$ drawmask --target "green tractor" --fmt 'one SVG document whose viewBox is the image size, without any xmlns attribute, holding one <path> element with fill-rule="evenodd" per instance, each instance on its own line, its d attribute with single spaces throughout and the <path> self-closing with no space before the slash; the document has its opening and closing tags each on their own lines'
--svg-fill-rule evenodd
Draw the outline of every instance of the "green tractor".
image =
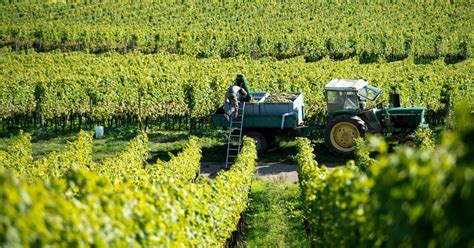
<svg viewBox="0 0 474 248">
<path fill-rule="evenodd" d="M 352 154 L 355 147 L 354 138 L 363 137 L 367 134 L 373 134 L 377 133 L 388 134 L 397 139 L 401 143 L 407 145 L 414 145 L 414 133 L 416 128 L 420 125 L 426 126 L 424 116 L 425 107 L 400 107 L 400 99 L 398 94 L 391 95 L 391 105 L 385 106 L 384 101 L 376 103 L 382 93 L 382 90 L 368 84 L 367 80 L 359 79 L 332 79 L 325 87 L 325 93 L 327 104 L 327 124 L 325 128 L 325 143 L 328 149 L 332 152 L 343 156 Z"/>
</svg>

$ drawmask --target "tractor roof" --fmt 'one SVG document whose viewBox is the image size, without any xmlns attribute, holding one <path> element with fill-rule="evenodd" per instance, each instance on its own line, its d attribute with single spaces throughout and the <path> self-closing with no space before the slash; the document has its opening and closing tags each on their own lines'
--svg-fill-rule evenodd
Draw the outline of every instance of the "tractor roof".
<svg viewBox="0 0 474 248">
<path fill-rule="evenodd" d="M 368 84 L 367 80 L 361 79 L 333 79 L 325 86 L 325 90 L 340 90 L 357 91 L 363 88 L 368 85 Z"/>
</svg>

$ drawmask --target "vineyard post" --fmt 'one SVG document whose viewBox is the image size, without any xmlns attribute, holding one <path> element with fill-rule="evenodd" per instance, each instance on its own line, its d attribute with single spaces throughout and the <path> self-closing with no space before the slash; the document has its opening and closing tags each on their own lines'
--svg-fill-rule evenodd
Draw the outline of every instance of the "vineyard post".
<svg viewBox="0 0 474 248">
<path fill-rule="evenodd" d="M 36 85 L 34 94 L 35 96 L 36 108 L 36 112 L 39 113 L 40 117 L 40 129 L 44 131 L 45 125 L 45 119 L 43 109 L 43 103 L 46 90 L 44 83 L 40 83 Z"/>
<path fill-rule="evenodd" d="M 19 48 L 18 50 L 18 37 L 17 37 L 19 32 L 15 30 L 13 32 L 14 48 L 15 52 L 18 52 Z"/>
<path fill-rule="evenodd" d="M 73 111 L 70 111 L 69 118 L 69 123 L 70 127 L 69 125 L 69 130 L 73 130 L 74 122 L 74 115 Z"/>
<path fill-rule="evenodd" d="M 93 122 L 92 118 L 93 104 L 92 97 L 93 96 L 89 95 L 89 118 L 88 118 L 89 120 L 88 121 L 89 129 L 92 129 Z"/>
<path fill-rule="evenodd" d="M 442 110 L 441 110 L 443 114 L 442 119 L 443 120 L 440 120 L 441 123 L 446 121 L 444 120 L 448 119 L 448 121 L 451 117 L 452 102 L 452 98 L 451 95 L 454 89 L 452 85 L 450 84 L 445 84 L 444 86 L 443 84 L 442 90 L 440 96 L 440 103 L 444 104 L 444 106 Z"/>
<path fill-rule="evenodd" d="M 194 128 L 195 130 L 195 120 L 193 116 L 193 114 L 196 102 L 195 95 L 195 89 L 193 83 L 195 82 L 188 82 L 184 89 L 185 96 L 185 100 L 187 107 L 187 111 L 186 115 L 188 116 L 189 124 L 189 132 L 191 133 Z"/>
<path fill-rule="evenodd" d="M 142 118 L 142 106 L 141 102 L 143 93 L 141 89 L 139 89 L 138 94 L 138 117 L 140 130 L 142 131 L 144 130 Z"/>
</svg>

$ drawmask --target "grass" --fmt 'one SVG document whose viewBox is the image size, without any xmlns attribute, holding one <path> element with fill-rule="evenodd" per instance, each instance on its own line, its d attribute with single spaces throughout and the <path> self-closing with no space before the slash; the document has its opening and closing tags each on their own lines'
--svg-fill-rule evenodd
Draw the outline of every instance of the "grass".
<svg viewBox="0 0 474 248">
<path fill-rule="evenodd" d="M 250 203 L 246 217 L 246 224 L 244 230 L 244 240 L 239 247 L 310 247 L 305 232 L 302 214 L 300 208 L 299 193 L 299 189 L 298 185 L 285 182 L 283 179 L 273 181 L 257 179 L 252 184 L 250 199 Z"/>
<path fill-rule="evenodd" d="M 153 163 L 158 159 L 165 160 L 169 160 L 171 156 L 169 155 L 179 153 L 187 142 L 190 134 L 186 131 L 157 131 L 148 134 L 149 140 L 149 145 L 151 156 L 148 162 Z M 225 161 L 226 147 L 226 137 L 224 132 L 221 131 L 204 129 L 193 132 L 191 135 L 199 137 L 199 139 L 202 151 L 202 161 L 210 162 Z"/>
<path fill-rule="evenodd" d="M 186 131 L 154 131 L 148 133 L 149 141 L 150 156 L 148 160 L 149 163 L 155 163 L 157 159 L 166 160 L 170 160 L 171 154 L 175 155 L 180 152 L 187 141 L 190 133 Z M 94 161 L 100 161 L 115 156 L 125 149 L 129 141 L 135 137 L 137 133 L 136 129 L 122 128 L 105 130 L 105 135 L 99 139 L 93 139 L 93 151 L 92 155 Z M 68 141 L 71 142 L 77 139 L 77 132 L 73 131 L 65 132 L 50 132 L 44 133 L 36 132 L 32 132 L 32 154 L 35 159 L 45 156 L 54 151 L 60 152 L 66 145 Z M 203 161 L 208 161 L 212 162 L 221 161 L 225 161 L 226 147 L 226 134 L 222 131 L 206 129 L 196 131 L 191 134 L 200 138 L 200 142 L 202 149 Z M 18 131 L 0 134 L 0 149 L 5 149 L 9 144 L 11 139 L 18 135 Z"/>
<path fill-rule="evenodd" d="M 155 163 L 157 159 L 166 160 L 170 159 L 170 154 L 176 154 L 180 152 L 187 141 L 189 136 L 189 131 L 152 131 L 148 133 L 149 140 L 150 156 L 148 160 L 149 163 Z M 93 140 L 93 161 L 100 161 L 114 156 L 121 152 L 127 145 L 129 140 L 133 138 L 137 134 L 136 129 L 124 128 L 116 128 L 114 129 L 106 129 L 105 134 L 103 138 Z M 194 131 L 192 134 L 200 138 L 200 142 L 202 149 L 202 161 L 209 162 L 225 162 L 227 134 L 225 131 L 208 128 Z M 68 141 L 74 141 L 78 132 L 72 131 L 65 132 L 49 132 L 45 133 L 37 132 L 32 132 L 32 152 L 35 159 L 45 156 L 51 152 L 56 151 L 60 151 L 64 148 Z M 259 162 L 281 162 L 285 161 L 293 163 L 293 158 L 296 153 L 296 144 L 293 138 L 285 137 L 277 137 L 277 145 L 263 154 L 259 155 Z M 322 140 L 315 139 L 315 147 L 318 152 L 318 160 L 326 162 L 345 162 L 345 159 L 334 156 L 327 151 Z M 9 132 L 0 135 L 0 149 L 5 149 L 8 145 L 11 138 L 16 136 L 19 132 Z"/>
<path fill-rule="evenodd" d="M 65 132 L 49 132 L 45 133 L 33 132 L 31 141 L 32 145 L 32 153 L 34 160 L 45 156 L 54 151 L 58 151 L 59 152 L 65 148 L 67 142 L 71 142 L 77 140 L 77 132 L 72 132 L 69 131 Z M 136 132 L 115 130 L 110 132 L 100 139 L 93 139 L 93 151 L 92 156 L 94 161 L 100 161 L 106 158 L 115 156 L 123 150 L 127 145 L 129 140 L 133 138 L 136 134 Z M 18 134 L 12 134 L 11 137 L 6 137 L 0 138 L 0 149 L 4 149 L 8 144 L 10 138 Z"/>
</svg>

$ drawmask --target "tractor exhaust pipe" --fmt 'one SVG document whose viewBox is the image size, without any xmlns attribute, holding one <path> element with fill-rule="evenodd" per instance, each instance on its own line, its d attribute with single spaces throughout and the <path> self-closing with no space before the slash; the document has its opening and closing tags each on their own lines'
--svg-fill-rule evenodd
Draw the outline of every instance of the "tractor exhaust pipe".
<svg viewBox="0 0 474 248">
<path fill-rule="evenodd" d="M 402 106 L 400 104 L 400 95 L 397 93 L 392 93 L 391 96 L 391 102 L 393 107 L 398 107 Z"/>
</svg>

